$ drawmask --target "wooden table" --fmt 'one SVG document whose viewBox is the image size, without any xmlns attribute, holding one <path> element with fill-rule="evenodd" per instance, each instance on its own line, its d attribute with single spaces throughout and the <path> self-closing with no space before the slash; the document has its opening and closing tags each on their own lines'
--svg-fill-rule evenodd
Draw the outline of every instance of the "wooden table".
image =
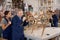
<svg viewBox="0 0 60 40">
<path fill-rule="evenodd" d="M 57 28 L 53 27 L 47 27 L 44 32 L 43 36 L 41 36 L 42 30 L 42 28 L 37 28 L 33 30 L 33 33 L 31 29 L 32 28 L 34 27 L 32 27 L 24 31 L 25 37 L 27 37 L 27 40 L 31 39 L 34 40 L 50 40 L 48 39 L 55 40 L 60 34 L 60 28 L 59 28 L 55 27 Z M 56 39 L 59 40 L 59 39 L 60 38 Z"/>
</svg>

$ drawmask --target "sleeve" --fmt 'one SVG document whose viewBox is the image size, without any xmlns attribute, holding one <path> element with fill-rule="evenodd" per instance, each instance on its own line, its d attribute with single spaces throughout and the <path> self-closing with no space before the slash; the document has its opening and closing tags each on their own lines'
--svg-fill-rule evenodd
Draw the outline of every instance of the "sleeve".
<svg viewBox="0 0 60 40">
<path fill-rule="evenodd" d="M 23 24 L 23 26 L 25 26 L 29 24 L 29 22 L 24 21 Z"/>
<path fill-rule="evenodd" d="M 6 24 L 6 20 L 3 18 L 2 20 L 2 24 Z"/>
<path fill-rule="evenodd" d="M 12 20 L 12 24 L 15 24 L 17 22 L 15 17 L 13 17 Z"/>
</svg>

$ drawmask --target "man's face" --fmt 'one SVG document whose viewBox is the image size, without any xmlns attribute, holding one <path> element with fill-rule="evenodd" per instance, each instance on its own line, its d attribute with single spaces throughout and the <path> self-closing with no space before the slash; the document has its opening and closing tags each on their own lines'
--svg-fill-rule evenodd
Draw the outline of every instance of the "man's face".
<svg viewBox="0 0 60 40">
<path fill-rule="evenodd" d="M 22 10 L 18 12 L 19 17 L 20 16 L 23 16 L 23 11 Z"/>
</svg>

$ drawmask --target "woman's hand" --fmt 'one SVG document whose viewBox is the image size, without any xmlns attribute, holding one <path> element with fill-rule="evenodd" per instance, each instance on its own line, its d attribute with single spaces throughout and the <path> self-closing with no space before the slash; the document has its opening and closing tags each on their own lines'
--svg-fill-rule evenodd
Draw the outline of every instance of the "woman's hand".
<svg viewBox="0 0 60 40">
<path fill-rule="evenodd" d="M 10 26 L 11 22 L 11 21 L 9 21 L 8 23 Z"/>
<path fill-rule="evenodd" d="M 11 23 L 11 22 L 10 20 L 6 26 L 6 24 L 2 24 L 2 29 L 5 30 Z"/>
</svg>

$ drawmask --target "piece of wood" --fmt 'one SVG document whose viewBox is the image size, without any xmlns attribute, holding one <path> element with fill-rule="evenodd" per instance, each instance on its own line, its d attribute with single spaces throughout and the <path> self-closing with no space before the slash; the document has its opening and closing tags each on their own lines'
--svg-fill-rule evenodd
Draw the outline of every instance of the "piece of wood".
<svg viewBox="0 0 60 40">
<path fill-rule="evenodd" d="M 42 33 L 41 36 L 43 36 L 45 28 L 43 27 Z"/>
<path fill-rule="evenodd" d="M 42 26 L 42 31 L 41 38 L 43 36 L 45 29 L 46 25 L 44 23 Z"/>
</svg>

